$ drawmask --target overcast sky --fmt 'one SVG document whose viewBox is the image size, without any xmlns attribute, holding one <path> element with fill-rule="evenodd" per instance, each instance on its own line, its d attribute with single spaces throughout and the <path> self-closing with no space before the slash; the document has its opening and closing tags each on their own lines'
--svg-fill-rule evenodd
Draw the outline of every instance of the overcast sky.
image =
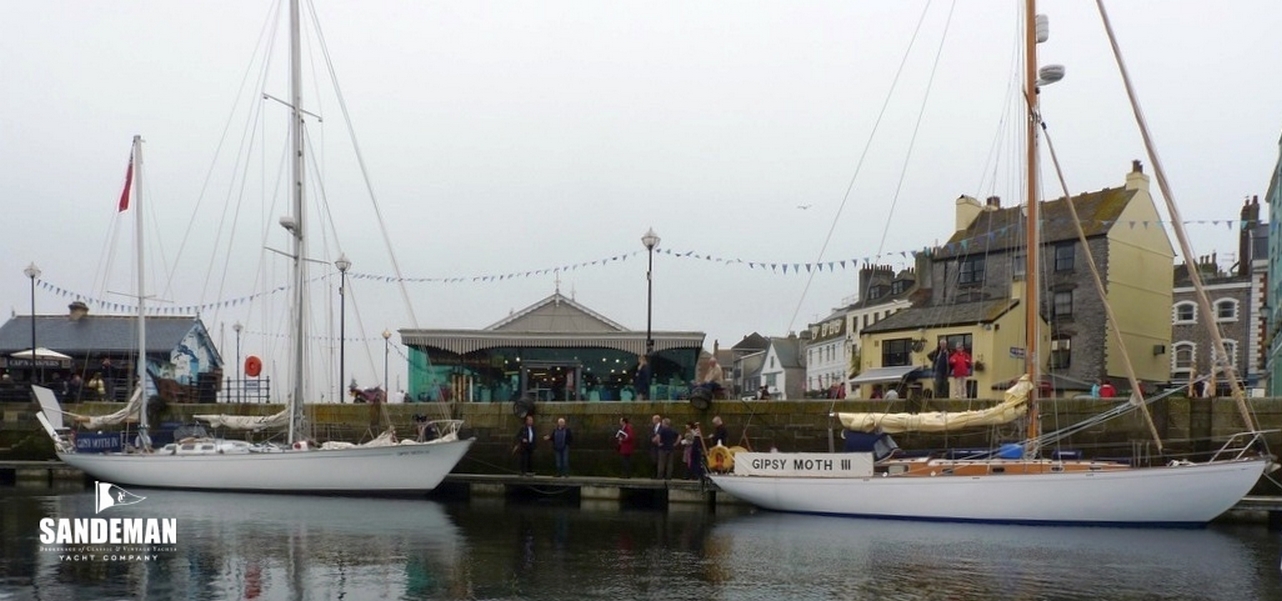
<svg viewBox="0 0 1282 601">
<path fill-rule="evenodd" d="M 856 268 L 795 273 L 749 268 L 746 262 L 795 264 L 876 258 L 899 268 L 909 264 L 908 253 L 951 236 L 955 197 L 1000 195 L 1008 206 L 1019 197 L 1009 119 L 1018 19 L 1015 2 L 464 2 L 316 0 L 320 23 L 392 248 L 404 277 L 464 280 L 408 283 L 412 317 L 393 283 L 355 279 L 348 314 L 348 343 L 348 369 L 365 385 L 382 375 L 383 328 L 481 328 L 553 292 L 554 275 L 524 273 L 561 268 L 561 291 L 631 329 L 646 328 L 645 254 L 639 238 L 653 226 L 664 249 L 689 255 L 655 254 L 654 329 L 698 330 L 728 346 L 749 332 L 781 336 L 823 316 L 855 293 Z M 0 172 L 8 218 L 0 249 L 0 307 L 22 314 L 31 311 L 24 266 L 35 261 L 51 289 L 37 289 L 37 313 L 62 313 L 71 292 L 122 304 L 130 286 L 132 215 L 115 213 L 132 135 L 145 137 L 149 292 L 177 306 L 210 305 L 201 315 L 230 360 L 235 352 L 231 323 L 243 321 L 242 353 L 282 358 L 280 294 L 239 301 L 284 283 L 284 261 L 260 250 L 287 244 L 275 218 L 287 212 L 278 191 L 285 108 L 258 98 L 261 43 L 273 6 L 244 0 L 168 1 L 7 3 L 0 27 Z M 1236 248 L 1233 228 L 1209 221 L 1236 219 L 1243 197 L 1264 194 L 1282 131 L 1282 3 L 1275 1 L 1133 1 L 1110 3 L 1111 16 L 1185 220 L 1197 250 L 1230 264 Z M 1133 158 L 1147 163 L 1093 2 L 1044 2 L 1052 39 L 1040 47 L 1041 62 L 1066 65 L 1067 78 L 1042 90 L 1043 109 L 1074 193 L 1121 185 Z M 306 60 L 308 108 L 325 120 L 310 125 L 332 225 L 313 228 L 313 257 L 328 263 L 345 251 L 357 275 L 390 276 L 395 273 L 330 85 L 317 83 L 326 63 L 314 52 Z M 262 90 L 287 98 L 281 29 Z M 337 312 L 333 280 L 317 285 L 320 321 Z M 392 381 L 404 376 L 393 351 Z"/>
</svg>

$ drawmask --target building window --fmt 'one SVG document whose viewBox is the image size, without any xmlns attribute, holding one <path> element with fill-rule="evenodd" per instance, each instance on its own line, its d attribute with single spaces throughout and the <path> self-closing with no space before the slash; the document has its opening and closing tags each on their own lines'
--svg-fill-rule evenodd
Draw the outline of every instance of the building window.
<svg viewBox="0 0 1282 601">
<path fill-rule="evenodd" d="M 765 385 L 771 388 L 776 387 L 777 377 L 776 373 L 765 374 Z"/>
<path fill-rule="evenodd" d="M 1236 360 L 1238 343 L 1234 340 L 1227 339 L 1223 340 L 1226 353 L 1226 359 L 1225 363 L 1236 366 Z M 1219 355 L 1214 346 L 1212 346 L 1212 365 L 1214 366 L 1218 364 Z M 1216 369 L 1217 373 L 1221 370 Z"/>
<path fill-rule="evenodd" d="M 1172 375 L 1182 375 L 1185 380 L 1192 374 L 1195 368 L 1196 352 L 1196 344 L 1188 341 L 1182 341 L 1172 344 Z"/>
<path fill-rule="evenodd" d="M 893 282 L 891 286 L 891 295 L 899 295 L 907 291 L 909 287 L 910 282 L 907 280 L 898 280 Z"/>
<path fill-rule="evenodd" d="M 1238 317 L 1238 301 L 1231 299 L 1222 299 L 1216 301 L 1214 305 L 1217 322 L 1226 322 L 1237 321 Z"/>
<path fill-rule="evenodd" d="M 1053 305 L 1052 318 L 1071 318 L 1073 311 L 1073 296 L 1072 291 L 1062 291 L 1054 293 Z"/>
<path fill-rule="evenodd" d="M 1196 324 L 1196 303 L 1189 301 L 1182 301 L 1174 305 L 1173 310 L 1173 324 Z"/>
<path fill-rule="evenodd" d="M 1022 280 L 1026 274 L 1026 254 L 1021 252 L 1012 254 L 1011 257 L 1012 262 L 1011 266 L 1012 280 Z"/>
<path fill-rule="evenodd" d="M 981 255 L 965 257 L 961 261 L 959 275 L 959 284 L 977 284 L 982 283 L 984 275 L 985 261 L 985 257 Z"/>
<path fill-rule="evenodd" d="M 1064 244 L 1056 245 L 1054 251 L 1055 267 L 1055 271 L 1059 272 L 1064 271 L 1072 271 L 1074 267 L 1075 248 L 1073 244 Z"/>
<path fill-rule="evenodd" d="M 911 339 L 896 339 L 883 341 L 882 346 L 882 367 L 901 366 L 907 366 L 912 364 L 911 359 Z"/>
<path fill-rule="evenodd" d="M 1071 337 L 1065 336 L 1057 336 L 1052 338 L 1051 343 L 1049 360 L 1051 369 L 1068 369 L 1071 364 Z"/>
<path fill-rule="evenodd" d="M 951 350 L 956 349 L 959 343 L 969 352 L 973 351 L 972 340 L 972 335 L 968 333 L 966 334 L 953 334 L 939 337 L 938 340 L 946 342 L 947 348 Z M 933 348 L 928 350 L 934 350 Z"/>
</svg>

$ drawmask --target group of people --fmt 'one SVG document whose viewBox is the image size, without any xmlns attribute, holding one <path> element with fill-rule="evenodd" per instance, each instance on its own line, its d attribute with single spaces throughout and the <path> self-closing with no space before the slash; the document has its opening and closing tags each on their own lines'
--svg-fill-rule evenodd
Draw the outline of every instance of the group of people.
<svg viewBox="0 0 1282 601">
<path fill-rule="evenodd" d="M 968 381 L 973 372 L 974 367 L 971 355 L 961 342 L 956 343 L 953 349 L 949 349 L 947 341 L 941 338 L 936 349 L 928 353 L 928 358 L 931 362 L 934 380 L 934 397 L 939 398 L 947 398 L 962 399 L 969 398 Z M 951 395 L 948 395 L 951 381 Z"/>
<path fill-rule="evenodd" d="M 657 479 L 673 479 L 676 452 L 680 448 L 687 479 L 702 479 L 708 447 L 725 446 L 728 434 L 720 416 L 713 417 L 713 434 L 705 441 L 699 421 L 686 422 L 684 433 L 680 433 L 672 426 L 671 419 L 656 414 L 652 418 L 652 425 L 648 436 Z M 523 424 L 516 434 L 513 453 L 519 457 L 519 468 L 522 475 L 531 477 L 534 473 L 533 464 L 534 449 L 540 439 L 551 444 L 557 477 L 567 477 L 569 473 L 569 452 L 574 443 L 574 436 L 564 417 L 558 417 L 554 430 L 540 437 L 536 429 L 534 415 L 526 415 Z M 634 473 L 632 460 L 638 447 L 636 432 L 628 417 L 621 417 L 612 438 L 621 462 L 622 476 L 629 479 Z"/>
<path fill-rule="evenodd" d="M 723 371 L 715 356 L 708 359 L 701 372 L 691 385 L 690 394 L 692 398 L 697 395 L 702 395 L 709 399 L 722 399 L 726 397 L 726 390 Z M 637 400 L 649 400 L 651 396 L 650 392 L 653 379 L 653 369 L 645 355 L 641 355 L 638 359 L 638 364 L 633 377 L 633 387 Z"/>
</svg>

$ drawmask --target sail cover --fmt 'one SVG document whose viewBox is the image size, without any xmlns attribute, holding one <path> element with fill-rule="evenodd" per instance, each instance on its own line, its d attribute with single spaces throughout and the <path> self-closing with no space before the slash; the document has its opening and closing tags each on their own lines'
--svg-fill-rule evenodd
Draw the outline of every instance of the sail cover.
<svg viewBox="0 0 1282 601">
<path fill-rule="evenodd" d="M 139 420 L 141 408 L 141 389 L 136 387 L 125 407 L 110 414 L 95 416 L 88 416 L 67 412 L 82 429 L 97 429 L 107 426 L 116 425 L 127 422 L 135 422 Z"/>
<path fill-rule="evenodd" d="M 845 428 L 856 431 L 870 432 L 879 431 L 890 433 L 915 432 L 941 432 L 1008 423 L 1027 413 L 1027 402 L 1032 386 L 1029 376 L 1023 375 L 1013 386 L 1004 392 L 1004 401 L 988 409 L 956 412 L 892 413 L 837 413 L 838 417 Z"/>
<path fill-rule="evenodd" d="M 266 416 L 249 416 L 218 414 L 210 414 L 194 415 L 195 419 L 209 423 L 212 428 L 226 428 L 236 430 L 243 430 L 258 431 L 270 428 L 280 428 L 289 424 L 289 410 L 287 408 L 275 414 Z"/>
</svg>

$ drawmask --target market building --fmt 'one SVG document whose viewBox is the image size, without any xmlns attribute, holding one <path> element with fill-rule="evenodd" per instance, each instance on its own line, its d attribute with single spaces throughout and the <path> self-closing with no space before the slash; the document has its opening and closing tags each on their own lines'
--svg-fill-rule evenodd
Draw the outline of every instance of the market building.
<svg viewBox="0 0 1282 601">
<path fill-rule="evenodd" d="M 631 330 L 557 292 L 480 330 L 448 329 L 400 329 L 401 341 L 409 348 L 409 399 L 417 401 L 442 401 L 503 402 L 527 397 L 544 401 L 616 401 L 637 399 L 638 393 L 633 384 L 640 357 L 645 354 L 648 332 Z M 662 400 L 686 398 L 697 367 L 705 336 L 702 332 L 656 331 L 649 333 L 654 343 L 649 398 Z"/>
</svg>

